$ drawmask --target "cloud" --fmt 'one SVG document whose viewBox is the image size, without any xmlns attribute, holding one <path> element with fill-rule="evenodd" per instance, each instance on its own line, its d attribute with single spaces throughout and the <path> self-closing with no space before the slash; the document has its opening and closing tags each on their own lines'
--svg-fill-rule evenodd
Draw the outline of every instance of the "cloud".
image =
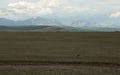
<svg viewBox="0 0 120 75">
<path fill-rule="evenodd" d="M 18 20 L 19 17 L 17 16 L 18 15 L 12 12 L 7 10 L 5 11 L 0 10 L 0 18 L 6 18 L 16 20 Z"/>
<path fill-rule="evenodd" d="M 87 14 L 96 13 L 97 10 L 95 8 L 85 7 L 87 6 L 82 6 L 74 5 L 74 3 L 68 2 L 68 0 L 63 1 L 59 0 L 40 0 L 36 2 L 24 1 L 20 1 L 8 3 L 8 5 L 5 11 L 3 12 L 9 14 L 14 15 L 15 20 L 16 19 L 19 19 L 31 17 L 35 17 L 49 15 L 54 15 L 52 16 L 56 15 L 59 16 L 64 15 L 68 16 L 66 15 L 71 15 L 72 13 L 72 15 L 77 13 L 77 14 L 81 13 L 82 14 Z M 10 18 L 14 18 L 12 17 L 7 15 L 9 19 Z"/>
<path fill-rule="evenodd" d="M 0 10 L 0 17 L 2 17 L 12 19 L 18 20 L 21 19 L 26 19 L 32 17 L 37 17 L 41 16 L 54 14 L 56 11 L 57 10 L 58 10 L 60 3 L 59 1 L 61 0 L 40 0 L 36 2 L 21 1 L 8 3 L 8 5 L 6 9 Z"/>
<path fill-rule="evenodd" d="M 95 11 L 95 9 L 84 7 L 72 6 L 69 4 L 66 5 L 65 3 L 60 1 L 61 0 L 41 0 L 39 1 L 34 3 L 32 2 L 21 1 L 13 3 L 9 3 L 8 6 L 9 10 L 10 10 L 16 13 L 21 14 L 26 14 L 24 13 L 30 14 L 34 14 L 32 13 L 39 15 L 52 14 L 58 12 L 68 13 L 75 12 L 85 12 L 83 13 L 87 12 L 91 12 Z"/>
<path fill-rule="evenodd" d="M 7 14 L 2 12 L 4 11 L 0 10 L 0 11 L 0 17 L 2 17 L 6 15 Z"/>
<path fill-rule="evenodd" d="M 120 18 L 120 12 L 117 12 L 112 14 L 111 13 L 110 18 Z"/>
<path fill-rule="evenodd" d="M 82 7 L 70 6 L 66 6 L 68 7 L 64 7 L 63 10 L 63 11 L 71 13 L 88 13 L 86 14 L 92 13 L 96 13 L 97 11 L 98 10 L 94 8 Z"/>
<path fill-rule="evenodd" d="M 2 10 L 0 10 L 0 16 L 3 16 L 4 15 Z"/>
<path fill-rule="evenodd" d="M 4 15 L 3 14 L 1 9 L 0 12 L 0 16 Z"/>
<path fill-rule="evenodd" d="M 52 14 L 53 12 L 52 6 L 53 7 L 57 7 L 55 6 L 56 2 L 54 2 L 54 0 L 49 1 L 45 0 L 42 1 L 36 2 L 35 3 L 23 1 L 21 1 L 13 3 L 9 3 L 8 5 L 8 9 L 16 13 L 21 14 L 32 14 L 39 15 Z"/>
</svg>

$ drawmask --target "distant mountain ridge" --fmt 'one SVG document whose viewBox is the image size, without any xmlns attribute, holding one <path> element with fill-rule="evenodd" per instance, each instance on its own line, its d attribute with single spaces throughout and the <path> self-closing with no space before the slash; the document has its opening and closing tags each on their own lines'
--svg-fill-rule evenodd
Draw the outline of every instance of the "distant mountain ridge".
<svg viewBox="0 0 120 75">
<path fill-rule="evenodd" d="M 91 31 L 95 32 L 99 31 L 97 32 L 109 32 L 120 31 L 120 28 L 119 27 L 117 28 L 114 27 L 116 26 L 110 27 L 105 26 L 107 25 L 103 25 L 101 26 L 100 24 L 94 23 L 86 23 L 82 21 L 78 20 L 74 21 L 71 21 L 67 23 L 64 23 L 64 24 L 60 22 L 55 19 L 50 19 L 38 17 L 39 18 L 32 18 L 22 21 L 15 21 L 3 18 L 0 18 L 0 30 L 26 30 L 41 31 L 76 31 L 81 32 L 79 31 L 84 32 L 91 32 Z"/>
<path fill-rule="evenodd" d="M 0 26 L 22 26 L 35 25 L 48 25 L 52 26 L 50 25 L 54 26 L 58 26 L 63 25 L 55 19 L 48 19 L 37 17 L 39 18 L 32 18 L 22 21 L 15 21 L 3 18 L 0 18 Z"/>
<path fill-rule="evenodd" d="M 77 28 L 66 26 L 68 27 L 64 26 L 0 26 L 0 31 L 78 31 L 78 29 Z"/>
<path fill-rule="evenodd" d="M 17 23 L 15 21 L 3 18 L 0 18 L 0 26 L 11 25 L 15 25 Z"/>
</svg>

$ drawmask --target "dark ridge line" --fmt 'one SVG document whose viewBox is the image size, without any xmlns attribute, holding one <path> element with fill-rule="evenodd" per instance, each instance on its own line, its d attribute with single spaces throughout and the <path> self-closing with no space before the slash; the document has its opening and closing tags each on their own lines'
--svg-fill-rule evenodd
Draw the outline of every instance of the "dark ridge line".
<svg viewBox="0 0 120 75">
<path fill-rule="evenodd" d="M 3 65 L 1 66 L 6 65 L 19 65 L 17 66 L 22 65 L 27 65 L 25 66 L 32 65 L 36 66 L 39 65 L 37 66 L 42 65 L 60 65 L 73 66 L 83 66 L 81 65 L 86 66 L 92 66 L 105 67 L 113 67 L 120 68 L 120 64 L 114 63 L 100 62 L 78 62 L 74 61 L 76 62 L 72 61 L 70 62 L 66 61 L 64 62 L 56 61 L 0 61 L 0 65 Z"/>
<path fill-rule="evenodd" d="M 77 33 L 120 33 L 120 32 L 112 31 L 58 31 L 60 30 L 56 31 L 57 30 L 50 31 L 46 31 L 42 30 L 44 31 L 36 30 L 0 30 L 0 32 L 47 32 L 51 33 L 55 32 L 59 33 L 58 32 L 64 33 L 62 32 L 67 33 L 72 33 L 70 32 L 74 33 L 72 32 Z"/>
</svg>

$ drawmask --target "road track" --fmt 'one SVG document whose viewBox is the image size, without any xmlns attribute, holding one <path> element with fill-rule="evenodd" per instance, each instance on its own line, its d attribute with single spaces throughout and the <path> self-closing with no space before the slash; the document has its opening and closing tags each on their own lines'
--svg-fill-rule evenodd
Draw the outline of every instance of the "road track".
<svg viewBox="0 0 120 75">
<path fill-rule="evenodd" d="M 99 69 L 111 69 L 120 70 L 120 64 L 110 63 L 95 62 L 57 62 L 43 61 L 0 61 L 0 67 L 16 67 L 27 68 L 31 67 L 36 68 L 51 68 L 66 69 L 79 69 L 84 68 Z"/>
</svg>

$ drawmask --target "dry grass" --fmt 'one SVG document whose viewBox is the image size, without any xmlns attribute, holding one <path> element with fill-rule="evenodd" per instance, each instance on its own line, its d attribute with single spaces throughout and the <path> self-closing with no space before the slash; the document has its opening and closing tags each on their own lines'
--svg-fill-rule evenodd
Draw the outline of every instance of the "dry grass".
<svg viewBox="0 0 120 75">
<path fill-rule="evenodd" d="M 44 69 L 38 68 L 20 68 L 12 67 L 8 67 L 4 68 L 6 67 L 1 67 L 0 70 L 0 75 L 120 75 L 120 70 L 106 69 L 88 69 L 90 68 L 86 69 L 46 69 L 42 68 Z"/>
<path fill-rule="evenodd" d="M 120 33 L 105 33 L 89 32 L 83 33 L 85 32 L 0 32 L 0 61 L 39 61 L 71 61 L 76 62 L 74 61 L 83 62 L 103 62 L 112 63 L 116 63 L 120 64 Z"/>
</svg>

